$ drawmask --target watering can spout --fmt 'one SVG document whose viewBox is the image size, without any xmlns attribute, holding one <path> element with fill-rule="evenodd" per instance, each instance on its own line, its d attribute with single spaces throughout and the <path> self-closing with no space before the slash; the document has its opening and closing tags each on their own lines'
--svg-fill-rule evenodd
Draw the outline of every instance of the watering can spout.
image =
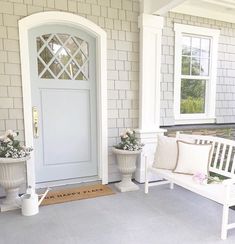
<svg viewBox="0 0 235 244">
<path fill-rule="evenodd" d="M 38 203 L 38 206 L 40 206 L 40 205 L 46 196 L 47 194 L 50 190 L 50 188 L 47 188 L 47 189 L 44 194 L 40 195 L 41 197 Z"/>
</svg>

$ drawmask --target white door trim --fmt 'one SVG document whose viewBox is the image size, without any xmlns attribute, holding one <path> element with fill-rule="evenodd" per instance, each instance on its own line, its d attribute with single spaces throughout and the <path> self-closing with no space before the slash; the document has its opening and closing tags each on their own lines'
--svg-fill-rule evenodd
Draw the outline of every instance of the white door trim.
<svg viewBox="0 0 235 244">
<path fill-rule="evenodd" d="M 71 27 L 77 27 L 85 31 L 96 38 L 96 60 L 97 82 L 97 123 L 98 167 L 98 173 L 99 179 L 101 179 L 103 184 L 108 184 L 108 161 L 107 132 L 107 80 L 106 61 L 107 39 L 106 32 L 94 23 L 80 16 L 70 13 L 54 11 L 49 12 L 43 12 L 34 14 L 24 18 L 19 21 L 19 35 L 20 43 L 21 65 L 22 78 L 23 100 L 24 116 L 25 138 L 25 142 L 27 146 L 34 146 L 32 122 L 32 108 L 31 93 L 30 70 L 29 39 L 29 30 L 42 25 L 53 24 L 59 24 L 68 25 Z M 27 178 L 28 184 L 35 186 L 35 167 L 34 152 L 31 153 L 31 158 L 28 162 L 27 173 Z"/>
</svg>

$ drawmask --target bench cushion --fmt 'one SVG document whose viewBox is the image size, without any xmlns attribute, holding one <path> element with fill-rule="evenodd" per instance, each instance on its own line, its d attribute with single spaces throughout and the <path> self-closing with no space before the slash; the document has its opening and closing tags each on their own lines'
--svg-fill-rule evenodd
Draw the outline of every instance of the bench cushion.
<svg viewBox="0 0 235 244">
<path fill-rule="evenodd" d="M 176 167 L 173 172 L 185 174 L 190 174 L 192 175 L 196 173 L 201 173 L 205 175 L 208 175 L 208 167 L 209 163 L 212 144 L 194 144 L 186 142 L 181 141 L 177 141 L 178 151 L 178 155 L 177 160 Z"/>
<path fill-rule="evenodd" d="M 226 194 L 225 187 L 222 183 L 218 184 L 208 184 L 204 185 L 198 184 L 193 181 L 192 175 L 185 175 L 172 172 L 171 170 L 159 169 L 151 167 L 150 170 L 155 174 L 156 174 L 162 178 L 170 181 L 191 191 L 199 194 L 203 196 L 219 203 L 222 204 L 226 201 Z M 228 203 L 230 206 L 235 205 L 235 185 L 231 185 L 231 195 L 230 202 Z"/>
<path fill-rule="evenodd" d="M 158 138 L 157 146 L 154 160 L 153 167 L 172 170 L 176 167 L 177 153 L 177 149 L 176 138 L 164 136 L 159 135 Z"/>
<path fill-rule="evenodd" d="M 172 137 L 162 136 L 164 135 L 159 135 L 154 159 L 153 166 L 154 167 L 162 169 L 167 169 L 171 170 L 175 169 L 176 165 L 178 151 L 177 146 L 177 139 Z M 195 141 L 194 139 L 186 138 L 187 139 L 182 139 L 182 141 L 191 142 L 189 143 L 194 143 Z"/>
</svg>

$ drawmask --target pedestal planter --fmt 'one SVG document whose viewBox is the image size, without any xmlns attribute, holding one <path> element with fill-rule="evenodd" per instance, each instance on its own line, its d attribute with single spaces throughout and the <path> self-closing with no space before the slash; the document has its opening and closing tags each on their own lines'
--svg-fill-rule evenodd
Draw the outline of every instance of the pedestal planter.
<svg viewBox="0 0 235 244">
<path fill-rule="evenodd" d="M 113 153 L 115 154 L 117 159 L 118 167 L 122 175 L 122 181 L 119 183 L 115 184 L 115 186 L 119 191 L 124 192 L 130 191 L 134 191 L 139 189 L 138 185 L 132 182 L 132 174 L 135 172 L 136 168 L 136 162 L 137 158 L 141 151 L 142 150 L 137 151 L 119 150 L 121 149 L 112 148 Z"/>
<path fill-rule="evenodd" d="M 0 185 L 4 188 L 6 193 L 6 197 L 2 202 L 0 206 L 0 208 L 1 212 L 16 209 L 18 208 L 17 202 L 19 191 L 20 186 L 25 182 L 25 178 L 26 172 L 25 163 L 28 159 L 30 157 L 25 157 L 23 158 L 0 158 Z"/>
</svg>

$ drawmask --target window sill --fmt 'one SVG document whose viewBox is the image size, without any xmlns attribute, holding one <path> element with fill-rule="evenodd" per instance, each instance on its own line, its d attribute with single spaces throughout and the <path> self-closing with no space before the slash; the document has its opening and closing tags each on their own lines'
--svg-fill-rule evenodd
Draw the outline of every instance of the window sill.
<svg viewBox="0 0 235 244">
<path fill-rule="evenodd" d="M 216 122 L 216 118 L 197 118 L 199 119 L 195 118 L 177 118 L 179 119 L 175 119 L 175 125 L 179 125 L 192 124 L 212 124 Z"/>
</svg>

